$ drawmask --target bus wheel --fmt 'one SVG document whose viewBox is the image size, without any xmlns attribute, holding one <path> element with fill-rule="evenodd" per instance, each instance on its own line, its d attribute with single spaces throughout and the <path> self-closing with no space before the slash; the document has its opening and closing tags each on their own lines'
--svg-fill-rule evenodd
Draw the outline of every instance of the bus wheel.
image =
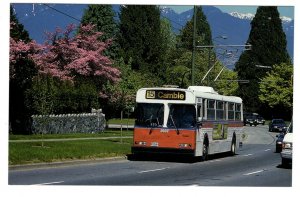
<svg viewBox="0 0 300 197">
<path fill-rule="evenodd" d="M 236 151 L 236 142 L 235 138 L 233 138 L 231 146 L 230 154 L 233 156 L 235 155 Z"/>
<path fill-rule="evenodd" d="M 202 157 L 202 161 L 206 161 L 208 158 L 208 147 L 209 149 L 207 141 L 205 140 L 203 144 L 203 150 Z"/>
</svg>

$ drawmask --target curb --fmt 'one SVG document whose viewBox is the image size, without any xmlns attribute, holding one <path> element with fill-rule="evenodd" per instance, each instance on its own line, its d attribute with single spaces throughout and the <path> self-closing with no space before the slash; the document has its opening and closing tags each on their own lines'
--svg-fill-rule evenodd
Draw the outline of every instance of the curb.
<svg viewBox="0 0 300 197">
<path fill-rule="evenodd" d="M 14 165 L 8 166 L 9 170 L 23 170 L 38 169 L 47 168 L 66 167 L 76 165 L 85 165 L 94 164 L 102 162 L 107 162 L 116 161 L 127 160 L 127 156 L 121 156 L 117 157 L 99 158 L 87 160 L 71 160 L 56 162 L 38 163 L 28 164 L 18 165 Z"/>
</svg>

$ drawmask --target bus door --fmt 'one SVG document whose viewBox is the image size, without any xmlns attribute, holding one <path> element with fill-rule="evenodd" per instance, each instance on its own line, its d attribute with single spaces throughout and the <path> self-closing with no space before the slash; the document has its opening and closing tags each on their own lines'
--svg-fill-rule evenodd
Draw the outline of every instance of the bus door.
<svg viewBox="0 0 300 197">
<path fill-rule="evenodd" d="M 204 103 L 205 99 L 199 98 L 196 99 L 197 114 L 196 119 L 197 119 L 196 134 L 196 141 L 195 156 L 199 156 L 202 155 L 202 149 L 203 141 L 204 137 L 202 129 L 203 123 L 202 123 L 204 119 L 205 114 L 204 111 Z"/>
</svg>

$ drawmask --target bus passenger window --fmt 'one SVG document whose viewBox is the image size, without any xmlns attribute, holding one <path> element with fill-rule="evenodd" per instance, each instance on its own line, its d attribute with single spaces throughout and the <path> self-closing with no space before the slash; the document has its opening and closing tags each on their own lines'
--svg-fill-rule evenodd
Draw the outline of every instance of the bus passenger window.
<svg viewBox="0 0 300 197">
<path fill-rule="evenodd" d="M 228 103 L 228 120 L 234 120 L 235 116 L 234 118 L 234 103 Z"/>
<path fill-rule="evenodd" d="M 235 120 L 241 120 L 241 104 L 236 104 L 235 107 Z"/>
<path fill-rule="evenodd" d="M 217 120 L 221 120 L 225 119 L 224 106 L 224 102 L 222 101 L 217 101 L 217 107 L 216 112 L 217 116 Z"/>
<path fill-rule="evenodd" d="M 210 120 L 215 120 L 215 100 L 208 100 L 207 111 L 207 119 Z"/>
</svg>

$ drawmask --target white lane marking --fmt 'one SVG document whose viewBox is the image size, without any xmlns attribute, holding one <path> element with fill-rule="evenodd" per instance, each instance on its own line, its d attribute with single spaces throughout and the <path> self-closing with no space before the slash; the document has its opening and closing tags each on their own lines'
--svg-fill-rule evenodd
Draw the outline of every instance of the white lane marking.
<svg viewBox="0 0 300 197">
<path fill-rule="evenodd" d="M 217 159 L 213 160 L 208 161 L 211 163 L 215 162 L 219 162 L 223 160 L 220 159 Z"/>
<path fill-rule="evenodd" d="M 258 171 L 252 172 L 244 174 L 242 174 L 246 176 L 256 174 L 264 171 L 265 170 L 260 170 Z"/>
<path fill-rule="evenodd" d="M 164 170 L 170 168 L 168 167 L 164 168 L 156 169 L 143 171 L 137 172 L 139 173 L 143 173 L 152 172 Z"/>
<path fill-rule="evenodd" d="M 249 157 L 247 156 L 252 156 L 254 154 L 246 154 L 248 155 L 244 155 L 242 156 Z"/>
<path fill-rule="evenodd" d="M 46 183 L 32 184 L 35 185 L 48 185 L 61 183 L 65 182 L 63 181 L 58 181 L 56 182 L 50 182 Z"/>
<path fill-rule="evenodd" d="M 267 151 L 266 152 L 271 150 L 272 149 L 267 149 L 263 151 Z"/>
</svg>

